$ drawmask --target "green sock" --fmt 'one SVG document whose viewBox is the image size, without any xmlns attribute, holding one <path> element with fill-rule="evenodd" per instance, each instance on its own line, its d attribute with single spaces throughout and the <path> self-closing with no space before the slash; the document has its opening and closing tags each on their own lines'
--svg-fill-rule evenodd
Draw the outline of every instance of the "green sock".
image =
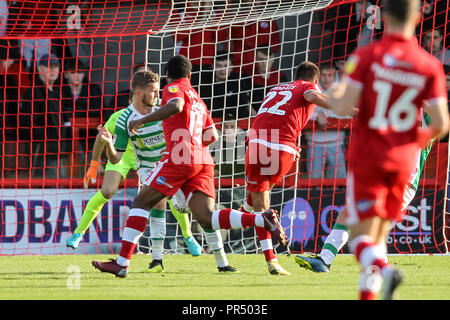
<svg viewBox="0 0 450 320">
<path fill-rule="evenodd" d="M 169 206 L 170 208 L 172 213 L 176 219 L 180 227 L 182 232 L 183 238 L 187 238 L 193 235 L 192 234 L 190 227 L 190 223 L 189 218 L 187 213 L 182 213 L 176 210 L 169 202 Z"/>
<path fill-rule="evenodd" d="M 73 233 L 79 233 L 84 234 L 89 227 L 92 222 L 96 217 L 103 207 L 105 203 L 109 201 L 109 199 L 104 198 L 100 190 L 89 200 L 86 206 L 84 211 L 80 222 L 78 226 Z"/>
</svg>

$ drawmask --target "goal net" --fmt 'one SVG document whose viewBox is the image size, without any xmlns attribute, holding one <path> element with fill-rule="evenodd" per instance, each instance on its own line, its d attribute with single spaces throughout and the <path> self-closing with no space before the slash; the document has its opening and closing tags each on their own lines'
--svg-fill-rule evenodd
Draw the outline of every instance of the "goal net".
<svg viewBox="0 0 450 320">
<path fill-rule="evenodd" d="M 129 208 L 138 191 L 138 179 L 132 170 L 93 222 L 77 251 L 66 248 L 65 242 L 76 227 L 88 202 L 102 186 L 106 160 L 104 154 L 96 182 L 83 189 L 83 177 L 89 167 L 97 125 L 105 123 L 113 112 L 128 106 L 130 77 L 141 66 L 162 75 L 161 88 L 165 85 L 165 63 L 175 54 L 187 55 L 193 64 L 192 83 L 206 103 L 220 133 L 220 141 L 210 147 L 216 163 L 217 207 L 239 208 L 246 198 L 244 163 L 246 133 L 266 93 L 276 84 L 292 80 L 295 67 L 302 61 L 309 60 L 318 64 L 323 75 L 322 86 L 337 79 L 345 59 L 358 46 L 365 45 L 382 35 L 383 27 L 380 21 L 380 1 L 323 1 L 319 0 L 233 1 L 45 1 L 34 2 L 16 1 L 8 7 L 0 0 L 0 106 L 3 116 L 0 125 L 0 163 L 1 181 L 0 202 L 0 255 L 27 254 L 111 253 L 119 251 L 122 232 Z M 271 194 L 272 206 L 279 211 L 289 239 L 289 247 L 276 247 L 277 252 L 318 252 L 345 202 L 347 164 L 343 155 L 351 137 L 352 120 L 318 112 L 298 139 L 303 156 Z M 393 226 L 388 242 L 389 253 L 446 253 L 446 222 L 448 139 L 434 143 L 426 162 L 416 195 L 408 208 L 404 221 Z M 434 50 L 444 64 L 449 64 L 447 20 L 449 3 L 445 1 L 425 1 L 423 8 L 423 18 L 416 31 L 419 42 L 429 50 Z M 254 229 L 222 231 L 226 253 L 261 253 Z M 186 253 L 181 232 L 172 214 L 166 210 L 167 229 L 165 251 L 171 253 Z M 200 226 L 193 219 L 191 227 L 196 240 L 208 251 Z M 151 252 L 148 229 L 137 246 L 141 253 Z M 41 68 L 46 62 L 47 70 Z"/>
</svg>

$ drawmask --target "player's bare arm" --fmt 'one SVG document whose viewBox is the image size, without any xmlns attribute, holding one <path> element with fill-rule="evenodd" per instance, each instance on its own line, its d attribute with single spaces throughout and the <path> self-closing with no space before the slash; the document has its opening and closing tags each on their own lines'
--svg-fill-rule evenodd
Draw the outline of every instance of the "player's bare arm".
<svg viewBox="0 0 450 320">
<path fill-rule="evenodd" d="M 207 146 L 217 141 L 218 141 L 219 137 L 218 132 L 214 125 L 210 127 L 205 129 L 203 132 L 202 142 L 204 146 Z"/>
<path fill-rule="evenodd" d="M 95 140 L 92 152 L 92 156 L 91 159 L 97 161 L 99 161 L 100 158 L 102 153 L 105 148 L 105 144 L 102 140 L 101 137 L 97 136 Z M 97 128 L 98 131 L 104 126 L 100 125 Z"/>
<path fill-rule="evenodd" d="M 304 93 L 304 97 L 307 101 L 311 103 L 327 109 L 331 109 L 330 108 L 328 105 L 328 96 L 320 92 L 314 90 L 310 90 Z"/>
<path fill-rule="evenodd" d="M 161 107 L 157 110 L 155 112 L 151 113 L 146 116 L 136 120 L 130 121 L 128 127 L 130 131 L 136 133 L 136 129 L 144 125 L 145 123 L 165 120 L 170 117 L 183 111 L 184 103 L 182 99 L 175 98 L 170 100 L 167 104 Z"/>
<path fill-rule="evenodd" d="M 356 85 L 349 82 L 348 78 L 344 78 L 341 82 L 332 86 L 329 90 L 329 95 L 327 103 L 330 109 L 334 111 L 338 116 L 344 116 L 353 115 L 357 104 L 361 94 L 362 88 Z"/>
<path fill-rule="evenodd" d="M 116 164 L 117 163 L 121 160 L 123 153 L 124 152 L 120 152 L 115 149 L 113 139 L 111 133 L 105 128 L 101 126 L 98 127 L 98 132 L 97 136 L 106 146 L 106 151 L 108 159 L 112 164 Z"/>
</svg>

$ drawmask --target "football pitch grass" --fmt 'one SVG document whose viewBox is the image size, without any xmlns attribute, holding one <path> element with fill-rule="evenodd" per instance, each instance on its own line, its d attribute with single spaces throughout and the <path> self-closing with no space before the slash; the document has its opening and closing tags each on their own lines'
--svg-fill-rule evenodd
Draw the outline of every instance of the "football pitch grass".
<svg viewBox="0 0 450 320">
<path fill-rule="evenodd" d="M 165 272 L 157 274 L 143 272 L 148 266 L 152 256 L 144 255 L 134 255 L 127 278 L 121 279 L 94 269 L 91 265 L 92 260 L 106 260 L 117 255 L 70 255 L 48 256 L 0 256 L 0 300 L 32 300 L 36 299 L 67 300 L 73 299 L 82 300 L 141 299 L 160 300 L 354 300 L 358 298 L 357 287 L 359 268 L 352 255 L 338 255 L 329 274 L 318 274 L 299 268 L 294 260 L 294 256 L 279 255 L 280 264 L 291 272 L 292 276 L 272 276 L 268 272 L 262 255 L 228 255 L 229 263 L 238 269 L 239 273 L 219 273 L 215 264 L 213 256 L 204 254 L 198 257 L 187 255 L 165 255 L 164 260 Z M 402 270 L 405 276 L 404 281 L 398 292 L 398 298 L 402 300 L 450 300 L 450 255 L 410 255 L 406 256 L 390 255 L 389 261 Z"/>
</svg>

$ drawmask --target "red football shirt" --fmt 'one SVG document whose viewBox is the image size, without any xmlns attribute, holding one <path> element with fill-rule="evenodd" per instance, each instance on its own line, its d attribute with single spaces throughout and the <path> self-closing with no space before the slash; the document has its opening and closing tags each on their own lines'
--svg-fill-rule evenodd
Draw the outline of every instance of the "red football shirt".
<svg viewBox="0 0 450 320">
<path fill-rule="evenodd" d="M 163 90 L 161 105 L 164 107 L 171 99 L 180 99 L 184 101 L 183 111 L 167 119 L 163 120 L 163 130 L 166 141 L 166 153 L 165 158 L 169 157 L 174 164 L 185 165 L 201 164 L 210 165 L 214 165 L 214 162 L 207 146 L 203 146 L 202 139 L 204 130 L 214 125 L 214 123 L 210 116 L 206 105 L 199 96 L 195 89 L 193 89 L 189 80 L 185 78 L 181 78 L 165 86 Z"/>
<path fill-rule="evenodd" d="M 348 60 L 346 66 L 346 75 L 349 82 L 362 88 L 362 92 L 359 102 L 359 111 L 353 131 L 349 152 L 349 160 L 352 165 L 367 165 L 388 170 L 396 170 L 400 168 L 411 171 L 416 164 L 416 157 L 419 147 L 417 141 L 417 128 L 420 122 L 420 109 L 424 100 L 431 101 L 435 99 L 447 98 L 445 79 L 441 63 L 419 46 L 415 38 L 408 39 L 395 35 L 386 35 L 384 38 L 358 50 Z"/>
<path fill-rule="evenodd" d="M 300 133 L 306 124 L 312 113 L 314 112 L 315 106 L 309 102 L 304 98 L 304 94 L 311 90 L 320 91 L 319 87 L 313 83 L 301 80 L 298 80 L 293 82 L 281 84 L 271 89 L 266 96 L 261 106 L 250 131 L 248 139 L 250 141 L 256 139 L 269 142 L 273 144 L 280 144 L 295 148 L 297 147 L 297 140 Z"/>
</svg>

